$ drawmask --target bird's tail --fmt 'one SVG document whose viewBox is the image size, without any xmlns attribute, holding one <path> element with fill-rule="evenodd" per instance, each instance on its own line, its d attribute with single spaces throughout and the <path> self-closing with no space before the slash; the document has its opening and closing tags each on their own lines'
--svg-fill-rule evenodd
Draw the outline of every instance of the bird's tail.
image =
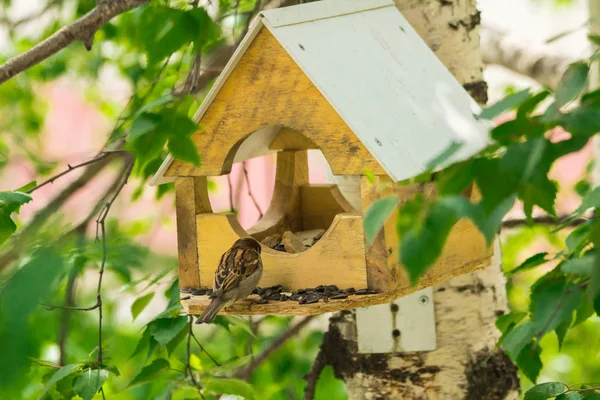
<svg viewBox="0 0 600 400">
<path fill-rule="evenodd" d="M 208 323 L 212 322 L 217 314 L 221 309 L 224 305 L 220 299 L 214 298 L 211 302 L 196 321 L 196 324 Z"/>
</svg>

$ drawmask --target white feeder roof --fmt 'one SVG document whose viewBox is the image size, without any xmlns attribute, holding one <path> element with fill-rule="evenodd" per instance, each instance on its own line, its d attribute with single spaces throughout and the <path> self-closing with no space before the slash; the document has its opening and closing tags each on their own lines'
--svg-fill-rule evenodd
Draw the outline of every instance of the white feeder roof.
<svg viewBox="0 0 600 400">
<path fill-rule="evenodd" d="M 392 0 L 325 0 L 301 5 L 266 11 L 259 14 L 249 31 L 204 102 L 197 116 L 200 119 L 263 25 L 269 30 L 395 182 L 423 173 L 428 163 L 455 142 L 463 145 L 447 160 L 446 164 L 470 157 L 488 144 L 491 121 L 476 119 L 481 109 L 415 31 L 395 6 Z M 162 175 L 173 160 L 169 157 L 154 178 L 153 183 L 164 181 Z"/>
</svg>

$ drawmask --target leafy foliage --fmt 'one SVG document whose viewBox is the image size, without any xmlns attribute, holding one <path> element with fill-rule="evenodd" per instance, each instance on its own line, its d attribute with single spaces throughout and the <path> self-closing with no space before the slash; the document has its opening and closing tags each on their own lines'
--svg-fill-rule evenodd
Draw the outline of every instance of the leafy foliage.
<svg viewBox="0 0 600 400">
<path fill-rule="evenodd" d="M 548 177 L 551 168 L 557 160 L 582 149 L 600 129 L 600 90 L 581 95 L 586 86 L 590 65 L 597 61 L 593 59 L 572 64 L 565 73 L 554 95 L 554 100 L 542 114 L 535 112 L 541 102 L 552 94 L 546 90 L 534 94 L 524 89 L 487 108 L 480 114 L 480 118 L 493 118 L 510 109 L 516 109 L 515 117 L 493 129 L 491 133 L 494 143 L 472 158 L 437 172 L 435 182 L 438 195 L 430 199 L 419 195 L 399 205 L 396 221 L 399 239 L 399 260 L 404 266 L 412 284 L 416 283 L 441 254 L 447 237 L 458 220 L 470 219 L 491 243 L 499 231 L 505 216 L 513 207 L 516 200 L 520 200 L 528 222 L 533 223 L 534 209 L 539 209 L 552 218 L 556 218 L 555 203 L 559 186 Z M 600 242 L 600 222 L 594 212 L 600 204 L 600 188 L 587 188 L 580 206 L 564 218 L 557 231 L 570 231 L 562 245 L 564 249 L 556 254 L 542 252 L 531 256 L 507 274 L 514 278 L 542 267 L 550 269 L 531 286 L 528 312 L 519 312 L 500 317 L 497 325 L 502 334 L 499 344 L 530 380 L 536 383 L 542 368 L 542 341 L 548 333 L 555 332 L 559 349 L 563 345 L 574 325 L 579 325 L 594 314 L 593 305 L 600 305 L 600 259 L 596 247 Z M 547 133 L 560 126 L 570 133 L 570 137 L 559 141 L 551 139 Z M 472 201 L 463 195 L 464 190 L 475 185 L 481 194 L 481 201 Z M 540 392 L 532 391 L 525 398 L 546 398 L 558 396 L 560 391 L 548 397 L 540 397 L 551 386 L 537 387 Z M 573 229 L 569 228 L 573 222 L 584 217 L 589 220 Z M 365 225 L 380 226 L 384 223 L 372 217 Z M 565 393 L 562 398 L 577 398 L 576 394 Z M 413 184 L 415 179 L 400 184 Z M 572 105 L 580 97 L 579 105 Z M 365 220 L 371 215 L 368 209 Z"/>
<path fill-rule="evenodd" d="M 18 225 L 14 215 L 33 199 L 27 193 L 36 183 L 0 195 L 0 254 L 18 253 L 4 274 L 0 295 L 0 398 L 93 399 L 101 388 L 109 398 L 137 399 L 200 398 L 200 391 L 208 398 L 226 393 L 251 398 L 301 397 L 303 386 L 301 379 L 321 342 L 321 332 L 313 332 L 288 342 L 260 367 L 260 374 L 247 383 L 228 377 L 251 360 L 247 348 L 258 351 L 289 325 L 289 319 L 268 317 L 261 323 L 266 328 L 257 335 L 244 319 L 219 317 L 211 328 L 190 335 L 188 322 L 178 303 L 178 285 L 172 274 L 175 260 L 155 254 L 135 240 L 140 227 L 108 219 L 106 246 L 69 231 L 56 215 L 46 220 L 36 236 L 20 248 L 12 247 Z M 48 109 L 40 88 L 68 75 L 86 83 L 85 95 L 108 119 L 116 121 L 106 149 L 126 149 L 136 158 L 132 176 L 140 183 L 132 199 L 142 198 L 147 178 L 154 174 L 169 151 L 177 158 L 200 166 L 201 159 L 190 137 L 202 128 L 192 120 L 207 83 L 195 88 L 187 79 L 197 66 L 195 61 L 212 55 L 218 47 L 238 40 L 257 4 L 254 0 L 220 1 L 212 12 L 177 0 L 169 2 L 152 2 L 116 18 L 96 33 L 92 52 L 75 44 L 0 86 L 0 105 L 3 111 L 0 142 L 0 171 L 12 156 L 26 160 L 39 177 L 56 171 L 57 163 L 40 156 L 41 136 Z M 600 129 L 600 90 L 582 95 L 590 69 L 597 68 L 597 56 L 570 66 L 555 93 L 519 91 L 483 111 L 479 117 L 489 119 L 513 109 L 516 117 L 491 130 L 493 144 L 470 159 L 446 167 L 446 162 L 461 146 L 455 142 L 431 161 L 420 182 L 434 175 L 438 198 L 416 197 L 400 205 L 395 195 L 377 202 L 366 212 L 363 229 L 370 244 L 390 216 L 395 215 L 396 229 L 402 240 L 398 254 L 414 285 L 440 254 L 453 227 L 462 218 L 471 219 L 491 244 L 501 227 L 503 218 L 519 199 L 530 222 L 534 223 L 534 210 L 556 217 L 555 202 L 559 186 L 547 176 L 556 161 L 583 148 Z M 537 253 L 508 272 L 512 284 L 528 274 L 538 274 L 527 295 L 528 303 L 516 311 L 498 318 L 496 325 L 503 335 L 498 343 L 533 383 L 538 380 L 546 363 L 549 340 L 555 340 L 562 349 L 575 347 L 595 332 L 589 321 L 600 312 L 599 228 L 595 211 L 600 205 L 600 190 L 584 180 L 577 186 L 583 202 L 554 232 L 543 231 L 544 237 L 554 240 L 561 251 Z M 29 48 L 96 6 L 95 0 L 47 1 L 58 11 L 33 34 L 10 30 L 13 47 L 2 60 Z M 85 285 L 75 283 L 96 272 L 105 259 L 104 312 L 104 363 L 98 363 L 97 320 L 91 313 L 42 307 L 40 303 L 63 305 L 70 292 L 76 304 L 94 304 L 96 293 Z M 564 399 L 595 398 L 594 388 L 546 382 L 527 391 L 526 399 L 553 398 Z M 133 93 L 127 105 L 103 95 L 101 75 L 113 70 Z M 346 398 L 342 387 L 328 367 L 318 383 L 330 399 Z M 578 360 L 579 375 L 595 373 L 586 354 Z M 124 324 L 117 303 L 125 303 L 137 325 Z M 560 126 L 572 135 L 558 142 L 547 133 Z M 475 203 L 462 194 L 475 184 L 482 195 Z M 65 325 L 69 331 L 64 350 L 56 344 Z M 38 359 L 49 358 L 58 351 L 64 358 L 64 365 Z M 156 190 L 157 199 L 173 188 L 164 184 Z M 539 114 L 540 106 L 553 95 L 553 103 Z M 569 225 L 582 217 L 590 220 L 572 229 Z M 206 343 L 204 351 L 195 341 Z"/>
</svg>

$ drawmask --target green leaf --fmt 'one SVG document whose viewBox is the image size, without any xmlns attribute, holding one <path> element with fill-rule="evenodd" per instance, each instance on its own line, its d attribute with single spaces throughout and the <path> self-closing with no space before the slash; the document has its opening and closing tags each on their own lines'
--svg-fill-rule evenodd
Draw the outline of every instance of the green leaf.
<svg viewBox="0 0 600 400">
<path fill-rule="evenodd" d="M 17 189 L 16 192 L 21 192 L 26 193 L 37 186 L 37 181 L 32 181 L 27 184 Z"/>
<path fill-rule="evenodd" d="M 134 321 L 145 308 L 153 298 L 155 294 L 155 292 L 150 292 L 144 296 L 137 298 L 131 306 L 131 313 Z"/>
<path fill-rule="evenodd" d="M 527 116 L 532 113 L 541 102 L 547 98 L 550 94 L 549 90 L 544 90 L 536 94 L 525 101 L 519 106 L 517 113 L 517 119 L 521 119 Z"/>
<path fill-rule="evenodd" d="M 592 34 L 588 34 L 588 39 L 594 44 L 598 46 L 600 46 L 600 35 Z"/>
<path fill-rule="evenodd" d="M 13 385 L 24 375 L 23 370 L 29 363 L 28 357 L 34 357 L 38 355 L 33 335 L 39 335 L 39 327 L 31 325 L 30 317 L 49 294 L 56 290 L 54 286 L 57 279 L 63 272 L 64 264 L 62 258 L 53 249 L 41 248 L 34 251 L 23 264 L 12 276 L 3 279 L 4 283 L 0 288 L 0 341 L 2 348 L 0 359 L 0 386 Z"/>
<path fill-rule="evenodd" d="M 16 231 L 17 227 L 15 223 L 11 218 L 11 213 L 18 213 L 22 205 L 28 203 L 33 198 L 29 195 L 21 192 L 0 192 L 0 245 L 5 241 Z"/>
<path fill-rule="evenodd" d="M 485 109 L 480 113 L 479 117 L 483 119 L 492 119 L 500 115 L 506 111 L 514 108 L 518 106 L 522 103 L 529 98 L 529 89 L 525 89 L 509 96 L 490 106 Z"/>
<path fill-rule="evenodd" d="M 574 327 L 585 321 L 591 317 L 594 313 L 594 307 L 593 303 L 589 297 L 585 295 L 582 301 L 576 310 L 576 316 L 575 321 L 572 326 Z"/>
<path fill-rule="evenodd" d="M 555 93 L 555 98 L 557 105 L 559 108 L 577 98 L 581 92 L 585 89 L 587 82 L 587 78 L 589 71 L 589 64 L 582 62 L 577 62 L 570 65 L 563 75 Z"/>
<path fill-rule="evenodd" d="M 176 137 L 170 137 L 168 143 L 168 148 L 174 157 L 180 160 L 192 163 L 193 165 L 198 166 L 200 165 L 200 157 L 198 153 L 197 149 L 193 141 L 189 137 L 183 136 Z"/>
<path fill-rule="evenodd" d="M 187 337 L 188 333 L 188 330 L 186 325 L 166 346 L 168 356 L 170 357 L 180 343 Z"/>
<path fill-rule="evenodd" d="M 575 212 L 575 214 L 580 215 L 586 211 L 591 208 L 600 208 L 600 186 L 588 192 L 583 199 L 581 204 Z"/>
<path fill-rule="evenodd" d="M 155 320 L 148 324 L 150 331 L 155 340 L 163 347 L 167 345 L 172 339 L 174 339 L 181 330 L 183 328 L 187 325 L 187 317 L 183 316 L 182 317 L 172 318 L 162 318 Z"/>
<path fill-rule="evenodd" d="M 527 344 L 519 354 L 515 362 L 517 366 L 530 381 L 534 383 L 536 382 L 542 368 L 542 362 L 540 357 L 541 353 L 541 349 L 536 342 L 531 341 L 531 342 Z"/>
<path fill-rule="evenodd" d="M 570 274 L 574 274 L 580 276 L 590 276 L 592 272 L 594 266 L 595 260 L 595 254 L 586 254 L 580 258 L 574 258 L 567 261 L 561 264 L 561 270 L 566 273 Z"/>
<path fill-rule="evenodd" d="M 140 372 L 132 381 L 129 385 L 130 386 L 149 381 L 153 380 L 159 372 L 170 368 L 170 363 L 165 359 L 155 359 L 151 364 L 144 367 Z"/>
<path fill-rule="evenodd" d="M 584 223 L 571 232 L 567 237 L 565 241 L 569 254 L 573 254 L 578 255 L 589 242 L 590 234 L 592 227 L 590 223 Z"/>
<path fill-rule="evenodd" d="M 250 326 L 247 320 L 237 316 L 225 316 L 223 318 L 228 322 L 226 322 L 229 327 L 228 329 L 229 331 L 231 326 L 232 327 L 236 327 L 242 329 L 255 338 L 255 334 L 250 327 Z"/>
<path fill-rule="evenodd" d="M 537 335 L 541 336 L 557 327 L 564 322 L 571 319 L 573 311 L 578 307 L 583 297 L 583 289 L 577 285 L 559 280 L 545 280 L 547 277 L 543 277 L 534 286 L 532 290 L 530 308 L 531 318 Z"/>
<path fill-rule="evenodd" d="M 140 114 L 133 120 L 128 138 L 128 141 L 132 141 L 156 129 L 160 122 L 162 118 L 160 114 L 156 114 L 150 113 L 145 112 Z"/>
<path fill-rule="evenodd" d="M 387 220 L 396 208 L 398 203 L 398 196 L 390 196 L 376 201 L 369 206 L 364 216 L 363 225 L 364 232 L 367 243 L 367 247 L 371 245 Z"/>
<path fill-rule="evenodd" d="M 547 382 L 534 386 L 525 393 L 524 400 L 543 400 L 551 398 L 561 394 L 568 390 L 567 386 L 561 383 L 557 382 Z"/>
<path fill-rule="evenodd" d="M 253 387 L 248 383 L 244 381 L 236 379 L 218 378 L 213 378 L 205 382 L 205 390 L 217 394 L 227 394 L 240 396 L 247 400 L 251 400 L 255 398 L 255 393 Z"/>
<path fill-rule="evenodd" d="M 45 393 L 55 384 L 73 372 L 81 366 L 77 364 L 70 364 L 64 366 L 54 373 L 54 374 L 51 378 L 46 384 L 42 392 L 38 397 L 39 399 L 43 398 Z"/>
<path fill-rule="evenodd" d="M 518 273 L 533 269 L 540 265 L 542 265 L 549 261 L 545 257 L 549 254 L 546 252 L 541 252 L 543 253 L 538 253 L 530 257 L 517 267 L 506 274 L 510 277 Z"/>
<path fill-rule="evenodd" d="M 584 399 L 582 395 L 576 392 L 570 392 L 568 393 L 562 394 L 557 397 L 556 396 L 556 400 L 580 400 Z"/>
<path fill-rule="evenodd" d="M 558 343 L 558 347 L 559 351 L 561 350 L 564 339 L 565 336 L 571 325 L 572 320 L 572 316 L 571 316 L 558 325 L 555 329 L 555 332 L 557 337 Z"/>
<path fill-rule="evenodd" d="M 578 107 L 568 113 L 560 115 L 558 119 L 559 124 L 564 127 L 564 129 L 573 135 L 588 138 L 599 132 L 600 132 L 600 110 L 588 107 Z"/>
<path fill-rule="evenodd" d="M 151 337 L 150 328 L 146 327 L 136 346 L 133 353 L 129 357 L 130 359 L 141 353 L 141 352 L 145 347 L 149 345 Z"/>
<path fill-rule="evenodd" d="M 416 285 L 420 278 L 441 254 L 449 233 L 460 218 L 472 216 L 474 206 L 465 198 L 461 196 L 450 196 L 436 199 L 430 206 L 424 220 L 412 225 L 407 231 L 403 233 L 404 229 L 397 224 L 397 230 L 401 239 L 399 255 L 400 261 L 405 267 L 411 285 Z M 400 209 L 398 220 L 403 217 L 406 204 Z"/>
<path fill-rule="evenodd" d="M 535 335 L 535 331 L 534 326 L 531 322 L 527 322 L 518 326 L 508 333 L 505 338 L 503 342 L 503 347 L 507 355 L 513 360 L 517 360 L 519 354 L 527 345 Z"/>
<path fill-rule="evenodd" d="M 109 371 L 95 369 L 85 371 L 75 378 L 73 382 L 73 388 L 76 393 L 85 400 L 91 400 L 100 389 L 109 376 Z"/>
<path fill-rule="evenodd" d="M 441 153 L 425 164 L 428 171 L 436 170 L 435 169 L 444 164 L 453 156 L 464 146 L 464 142 L 458 142 L 452 141 Z"/>
<path fill-rule="evenodd" d="M 473 160 L 467 160 L 463 162 L 455 164 L 439 172 L 435 181 L 439 195 L 456 195 L 460 194 L 472 184 L 475 177 L 473 169 Z"/>
<path fill-rule="evenodd" d="M 501 316 L 497 318 L 495 324 L 498 329 L 502 332 L 506 332 L 510 327 L 517 324 L 527 316 L 527 312 L 512 312 Z"/>
</svg>

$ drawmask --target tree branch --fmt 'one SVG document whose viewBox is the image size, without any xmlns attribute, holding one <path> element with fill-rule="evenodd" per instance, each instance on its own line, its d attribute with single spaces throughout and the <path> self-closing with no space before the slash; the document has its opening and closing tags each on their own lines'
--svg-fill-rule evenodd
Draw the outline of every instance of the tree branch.
<svg viewBox="0 0 600 400">
<path fill-rule="evenodd" d="M 0 66 L 0 84 L 46 59 L 69 45 L 75 41 L 83 41 L 87 49 L 91 49 L 91 45 L 95 32 L 116 16 L 138 7 L 150 1 L 151 0 L 111 0 L 109 1 L 100 1 L 95 8 L 71 24 L 62 28 L 49 37 L 23 53 L 12 58 Z"/>
<path fill-rule="evenodd" d="M 284 332 L 266 347 L 249 365 L 239 368 L 232 376 L 239 379 L 249 379 L 253 372 L 276 350 L 280 347 L 288 340 L 300 332 L 315 316 L 306 316 L 299 322 Z"/>
<path fill-rule="evenodd" d="M 576 218 L 569 222 L 569 220 L 568 216 L 559 216 L 558 218 L 554 218 L 550 216 L 541 216 L 539 217 L 533 217 L 531 220 L 531 225 L 539 224 L 552 225 L 561 225 L 568 222 L 568 225 L 573 227 L 578 226 L 590 220 L 586 218 Z M 525 226 L 530 225 L 527 219 L 511 219 L 503 221 L 502 228 L 513 228 Z"/>
<path fill-rule="evenodd" d="M 320 349 L 311 368 L 307 374 L 303 378 L 307 383 L 304 393 L 304 400 L 313 400 L 315 395 L 317 382 L 320 376 L 322 371 L 327 364 L 326 359 L 325 352 L 321 349 Z"/>
<path fill-rule="evenodd" d="M 483 59 L 486 64 L 494 64 L 502 66 L 520 74 L 529 77 L 550 88 L 555 89 L 568 65 L 576 60 L 562 54 L 558 54 L 547 45 L 532 43 L 524 43 L 522 38 L 511 37 L 505 33 L 491 27 L 482 25 L 480 30 L 481 40 L 481 48 Z"/>
</svg>

